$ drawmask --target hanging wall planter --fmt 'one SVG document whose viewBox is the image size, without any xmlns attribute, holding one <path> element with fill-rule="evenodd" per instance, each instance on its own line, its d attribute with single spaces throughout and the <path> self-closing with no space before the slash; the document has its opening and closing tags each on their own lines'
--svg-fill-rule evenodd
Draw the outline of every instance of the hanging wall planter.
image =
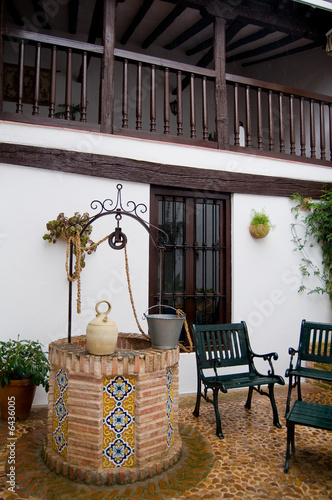
<svg viewBox="0 0 332 500">
<path fill-rule="evenodd" d="M 252 212 L 252 217 L 251 222 L 249 227 L 249 231 L 252 237 L 256 239 L 260 239 L 266 237 L 271 229 L 275 228 L 271 223 L 268 215 L 264 211 L 258 212 L 254 209 Z"/>
</svg>

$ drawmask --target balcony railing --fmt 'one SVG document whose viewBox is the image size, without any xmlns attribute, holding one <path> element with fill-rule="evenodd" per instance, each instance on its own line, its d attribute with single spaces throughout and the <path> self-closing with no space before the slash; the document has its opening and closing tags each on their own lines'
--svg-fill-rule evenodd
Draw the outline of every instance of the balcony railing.
<svg viewBox="0 0 332 500">
<path fill-rule="evenodd" d="M 104 52 L 103 46 L 13 29 L 5 28 L 3 32 L 4 58 L 3 100 L 1 110 L 1 119 L 63 126 L 65 120 L 67 126 L 103 131 L 101 110 L 107 109 L 111 117 L 111 133 L 130 135 L 217 148 L 220 142 L 215 130 L 216 112 L 221 103 L 216 102 L 216 71 L 118 49 L 114 50 L 114 75 L 106 73 L 102 63 Z M 224 133 L 229 139 L 229 149 L 276 156 L 308 158 L 311 162 L 326 163 L 332 160 L 332 97 L 316 94 L 256 80 L 226 74 L 228 122 Z M 109 87 L 115 88 L 108 94 L 100 90 L 106 79 Z M 78 111 L 79 122 L 72 110 Z M 47 77 L 42 79 L 43 70 Z M 26 77 L 27 67 L 30 71 Z"/>
</svg>

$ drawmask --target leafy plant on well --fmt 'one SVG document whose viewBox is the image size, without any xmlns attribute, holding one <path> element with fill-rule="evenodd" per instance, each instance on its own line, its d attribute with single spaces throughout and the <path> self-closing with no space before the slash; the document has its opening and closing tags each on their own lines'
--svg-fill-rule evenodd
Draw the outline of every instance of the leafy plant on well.
<svg viewBox="0 0 332 500">
<path fill-rule="evenodd" d="M 306 286 L 303 281 L 298 291 L 307 291 L 308 294 L 315 293 L 323 294 L 327 293 L 332 301 L 332 191 L 327 191 L 323 193 L 318 201 L 313 201 L 311 198 L 305 197 L 298 193 L 293 194 L 290 198 L 297 203 L 292 209 L 298 221 L 301 216 L 301 224 L 304 229 L 304 236 L 299 238 L 297 230 L 297 224 L 292 225 L 293 241 L 297 248 L 302 254 L 300 268 L 303 278 L 313 276 L 319 277 L 320 285 L 312 289 Z M 322 269 L 311 260 L 306 251 L 307 248 L 313 247 L 320 244 L 322 252 Z"/>
<path fill-rule="evenodd" d="M 75 212 L 73 216 L 68 218 L 63 212 L 58 215 L 56 219 L 47 222 L 46 226 L 48 233 L 44 234 L 43 239 L 55 244 L 58 238 L 66 240 L 71 236 L 74 237 L 78 232 L 80 233 L 89 220 L 89 214 L 86 212 L 82 214 Z M 89 254 L 96 250 L 97 246 L 94 246 L 95 244 L 90 238 L 92 230 L 92 225 L 88 225 L 80 236 L 82 249 L 87 247 L 86 253 Z M 85 267 L 85 254 L 82 250 L 81 257 L 81 268 Z M 74 246 L 74 252 L 76 255 L 76 250 Z"/>
<path fill-rule="evenodd" d="M 39 341 L 25 340 L 20 340 L 18 335 L 18 340 L 9 340 L 6 342 L 0 341 L 0 384 L 2 388 L 12 380 L 17 380 L 30 379 L 32 384 L 41 385 L 48 391 L 49 387 L 49 379 L 48 375 L 50 367 L 49 362 L 43 350 L 43 346 Z"/>
</svg>

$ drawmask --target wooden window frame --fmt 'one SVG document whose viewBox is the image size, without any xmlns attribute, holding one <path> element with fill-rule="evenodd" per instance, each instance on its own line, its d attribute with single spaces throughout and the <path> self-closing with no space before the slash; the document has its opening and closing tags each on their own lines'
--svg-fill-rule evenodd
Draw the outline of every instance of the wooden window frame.
<svg viewBox="0 0 332 500">
<path fill-rule="evenodd" d="M 221 237 L 224 256 L 221 262 L 219 273 L 220 279 L 220 286 L 219 295 L 221 299 L 219 306 L 219 318 L 218 322 L 231 322 L 231 222 L 231 196 L 226 193 L 207 191 L 187 190 L 169 187 L 151 186 L 150 199 L 150 223 L 155 226 L 158 227 L 158 202 L 161 196 L 174 196 L 186 199 L 193 214 L 194 200 L 215 200 L 222 201 L 224 213 L 220 225 L 222 232 Z M 150 245 L 149 282 L 149 307 L 156 305 L 158 296 L 160 296 L 158 285 L 159 278 L 158 273 L 158 261 L 160 257 L 159 253 L 151 242 Z M 189 324 L 194 322 L 195 314 L 195 301 L 187 301 L 186 306 L 186 313 Z M 195 282 L 194 278 L 195 272 L 191 273 L 189 272 L 185 278 L 186 285 L 184 294 L 178 295 L 186 297 L 186 290 L 194 290 L 195 286 Z M 194 247 L 195 243 L 194 239 L 194 234 L 187 230 L 187 237 L 186 242 L 188 249 Z M 195 269 L 195 265 L 193 261 L 193 252 L 189 252 L 187 262 L 190 269 Z M 188 215 L 185 220 L 188 221 Z"/>
</svg>

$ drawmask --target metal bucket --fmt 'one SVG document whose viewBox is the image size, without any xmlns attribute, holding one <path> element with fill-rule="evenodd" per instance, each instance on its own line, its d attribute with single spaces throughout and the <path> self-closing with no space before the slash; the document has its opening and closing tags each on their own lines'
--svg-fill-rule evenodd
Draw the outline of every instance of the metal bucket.
<svg viewBox="0 0 332 500">
<path fill-rule="evenodd" d="M 152 348 L 163 350 L 171 349 L 175 349 L 178 343 L 183 325 L 186 316 L 181 310 L 179 316 L 172 314 L 147 314 L 150 309 L 157 307 L 164 307 L 178 311 L 174 308 L 169 306 L 157 305 L 149 308 L 144 314 L 147 319 Z"/>
</svg>

